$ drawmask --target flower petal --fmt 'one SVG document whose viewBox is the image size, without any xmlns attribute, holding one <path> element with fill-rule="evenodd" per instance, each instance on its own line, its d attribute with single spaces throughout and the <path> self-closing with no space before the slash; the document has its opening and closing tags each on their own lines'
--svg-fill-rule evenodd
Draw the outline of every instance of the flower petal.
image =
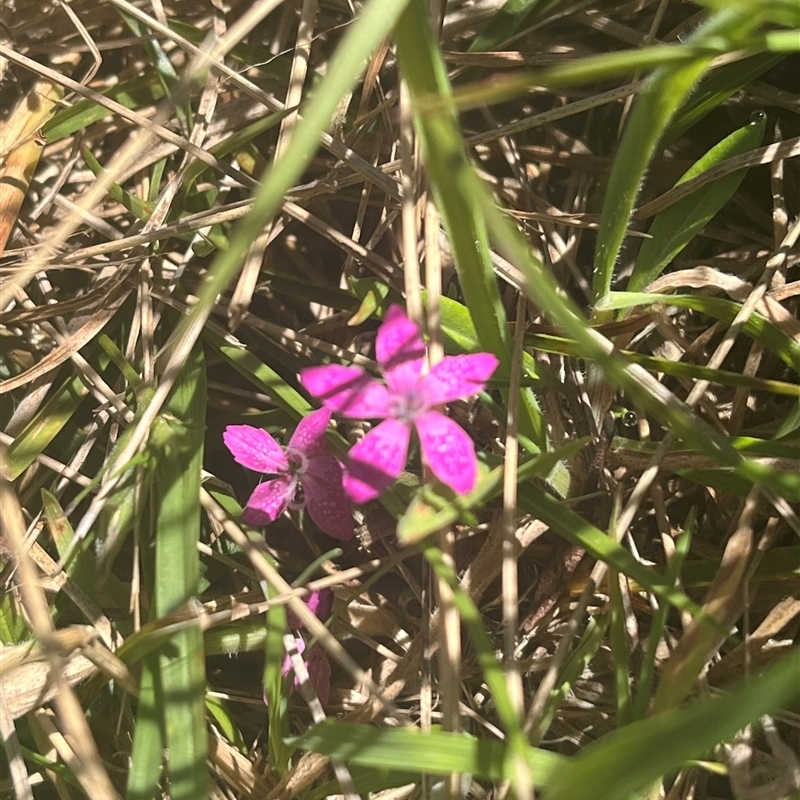
<svg viewBox="0 0 800 800">
<path fill-rule="evenodd" d="M 322 706 L 327 706 L 330 696 L 330 690 L 331 676 L 332 672 L 330 663 L 322 646 L 318 644 L 314 644 L 307 653 L 306 664 L 309 675 L 309 679 Z"/>
<path fill-rule="evenodd" d="M 238 463 L 250 469 L 263 473 L 278 473 L 288 470 L 289 466 L 288 461 L 281 447 L 276 441 L 266 430 L 248 425 L 228 425 L 223 433 L 223 442 Z"/>
<path fill-rule="evenodd" d="M 391 396 L 385 386 L 374 379 L 359 367 L 336 365 L 308 367 L 300 372 L 300 380 L 303 386 L 326 406 L 335 412 L 351 418 L 384 418 L 387 414 Z"/>
<path fill-rule="evenodd" d="M 364 503 L 377 497 L 384 492 L 399 475 L 405 465 L 410 437 L 410 426 L 398 420 L 388 418 L 371 431 L 349 451 L 344 487 L 351 499 L 358 504 Z"/>
<path fill-rule="evenodd" d="M 329 617 L 332 611 L 334 598 L 333 591 L 329 588 L 325 588 L 320 590 L 311 592 L 303 601 L 321 622 L 325 622 Z M 286 610 L 288 627 L 293 629 L 297 629 L 305 627 L 297 615 L 287 606 Z"/>
<path fill-rule="evenodd" d="M 309 458 L 306 472 L 301 479 L 308 512 L 312 519 L 323 532 L 334 538 L 345 541 L 351 539 L 354 533 L 354 524 L 351 506 L 343 487 L 343 471 L 337 459 L 331 453 L 321 452 Z"/>
<path fill-rule="evenodd" d="M 288 653 L 287 653 L 284 658 L 281 669 L 281 676 L 286 677 L 292 670 L 292 666 L 291 659 Z M 306 651 L 306 643 L 302 637 L 296 636 L 295 639 L 295 645 L 298 652 L 301 655 Z"/>
<path fill-rule="evenodd" d="M 465 494 L 474 488 L 477 475 L 477 461 L 473 442 L 466 432 L 453 421 L 438 411 L 429 411 L 417 418 L 415 422 L 420 440 L 422 458 L 437 478 L 458 494 Z"/>
<path fill-rule="evenodd" d="M 300 421 L 291 438 L 287 448 L 301 453 L 307 456 L 311 455 L 323 449 L 325 445 L 325 433 L 331 417 L 331 409 L 321 408 L 310 413 Z"/>
<path fill-rule="evenodd" d="M 405 393 L 415 386 L 421 374 L 425 356 L 425 346 L 419 327 L 410 320 L 400 306 L 392 305 L 385 314 L 383 323 L 378 331 L 375 344 L 376 358 L 383 371 L 388 386 L 394 393 Z"/>
<path fill-rule="evenodd" d="M 266 481 L 258 485 L 249 499 L 242 515 L 242 519 L 245 523 L 254 527 L 263 527 L 270 524 L 282 515 L 293 498 L 296 490 L 296 480 L 287 474 L 273 480 Z"/>
<path fill-rule="evenodd" d="M 439 362 L 421 380 L 422 390 L 428 403 L 432 405 L 447 403 L 457 399 L 470 396 L 483 390 L 488 380 L 497 368 L 499 361 L 494 355 L 487 353 L 471 354 L 445 357 Z"/>
<path fill-rule="evenodd" d="M 309 677 L 309 681 L 313 687 L 318 698 L 323 706 L 328 704 L 330 690 L 331 667 L 324 650 L 319 644 L 314 644 L 308 649 L 304 640 L 300 637 L 295 637 L 295 643 L 297 651 L 302 656 Z M 280 673 L 285 677 L 292 671 L 291 657 L 287 654 L 284 659 Z M 299 690 L 300 682 L 296 674 L 293 680 L 292 691 Z"/>
</svg>

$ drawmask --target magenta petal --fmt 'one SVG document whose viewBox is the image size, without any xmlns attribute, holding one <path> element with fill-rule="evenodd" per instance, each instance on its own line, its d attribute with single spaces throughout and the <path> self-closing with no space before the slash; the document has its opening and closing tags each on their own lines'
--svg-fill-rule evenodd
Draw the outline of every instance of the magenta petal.
<svg viewBox="0 0 800 800">
<path fill-rule="evenodd" d="M 324 650 L 319 644 L 314 644 L 308 649 L 304 640 L 300 637 L 295 637 L 295 645 L 298 652 L 303 658 L 309 678 L 309 682 L 313 687 L 318 698 L 323 706 L 328 704 L 330 690 L 331 668 Z M 292 670 L 291 657 L 287 654 L 282 665 L 281 673 L 285 678 Z M 299 690 L 300 682 L 296 675 L 294 676 L 292 690 Z"/>
<path fill-rule="evenodd" d="M 290 655 L 287 653 L 284 658 L 281 669 L 281 676 L 286 677 L 292 670 L 292 664 Z M 301 637 L 297 636 L 295 639 L 295 645 L 298 652 L 301 656 L 305 652 L 306 646 L 305 642 Z M 295 686 L 297 682 L 295 678 Z"/>
<path fill-rule="evenodd" d="M 328 588 L 324 588 L 313 592 L 304 600 L 309 608 L 321 622 L 325 622 L 330 616 L 333 608 L 334 596 L 332 589 Z"/>
<path fill-rule="evenodd" d="M 354 535 L 354 525 L 351 506 L 343 487 L 343 471 L 337 459 L 331 453 L 321 452 L 309 459 L 306 472 L 301 479 L 308 512 L 312 519 L 322 531 L 334 538 L 341 540 L 349 540 Z"/>
<path fill-rule="evenodd" d="M 429 411 L 418 417 L 415 422 L 420 440 L 422 458 L 437 478 L 458 494 L 466 494 L 474 488 L 477 474 L 477 461 L 473 442 L 465 431 L 449 418 L 437 411 Z"/>
<path fill-rule="evenodd" d="M 322 706 L 326 707 L 329 701 L 331 677 L 332 672 L 330 663 L 322 646 L 318 644 L 315 644 L 307 651 L 306 664 L 309 675 L 309 679 Z"/>
<path fill-rule="evenodd" d="M 356 504 L 364 503 L 377 497 L 384 492 L 399 475 L 405 465 L 410 437 L 410 428 L 407 424 L 395 419 L 387 419 L 371 431 L 349 451 L 344 486 L 347 493 Z"/>
<path fill-rule="evenodd" d="M 256 527 L 262 527 L 270 524 L 283 514 L 294 496 L 296 489 L 296 480 L 287 474 L 273 480 L 266 481 L 258 485 L 249 499 L 242 515 L 242 519 L 246 524 Z"/>
<path fill-rule="evenodd" d="M 320 621 L 325 622 L 329 617 L 332 611 L 334 598 L 333 591 L 329 588 L 325 588 L 320 590 L 311 592 L 308 596 L 304 598 L 304 602 Z M 293 629 L 297 629 L 305 627 L 297 615 L 287 606 L 286 610 L 288 627 Z"/>
<path fill-rule="evenodd" d="M 425 347 L 419 327 L 408 319 L 404 311 L 397 305 L 392 305 L 385 314 L 383 323 L 378 331 L 376 339 L 376 358 L 383 371 L 388 386 L 394 393 L 405 393 L 415 386 L 421 374 L 424 363 Z"/>
<path fill-rule="evenodd" d="M 289 469 L 289 465 L 287 459 L 281 447 L 269 433 L 265 430 L 248 425 L 232 425 L 227 427 L 223 433 L 223 441 L 237 462 L 250 469 L 263 473 L 278 473 Z"/>
<path fill-rule="evenodd" d="M 325 444 L 325 433 L 331 417 L 331 411 L 325 407 L 310 413 L 300 421 L 289 442 L 288 448 L 308 456 L 324 448 Z"/>
<path fill-rule="evenodd" d="M 487 381 L 497 368 L 499 361 L 494 355 L 487 353 L 478 353 L 455 356 L 447 356 L 437 363 L 421 381 L 422 390 L 428 403 L 433 405 L 446 403 L 478 393 L 484 389 Z"/>
<path fill-rule="evenodd" d="M 386 387 L 370 376 L 359 367 L 335 365 L 306 368 L 300 372 L 300 381 L 307 391 L 333 411 L 351 418 L 384 418 L 387 414 L 391 397 Z"/>
</svg>

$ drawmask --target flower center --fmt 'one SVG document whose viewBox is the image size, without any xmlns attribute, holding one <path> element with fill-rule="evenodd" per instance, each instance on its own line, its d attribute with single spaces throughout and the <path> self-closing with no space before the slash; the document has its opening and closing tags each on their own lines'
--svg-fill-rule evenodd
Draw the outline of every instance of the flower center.
<svg viewBox="0 0 800 800">
<path fill-rule="evenodd" d="M 417 389 L 410 389 L 402 394 L 397 394 L 392 397 L 389 407 L 389 415 L 394 418 L 406 423 L 411 423 L 422 413 L 427 409 L 427 405 L 423 396 Z"/>
<path fill-rule="evenodd" d="M 291 449 L 287 449 L 286 453 L 289 464 L 289 474 L 298 477 L 305 475 L 308 467 L 308 459 L 305 454 L 299 451 Z"/>
</svg>

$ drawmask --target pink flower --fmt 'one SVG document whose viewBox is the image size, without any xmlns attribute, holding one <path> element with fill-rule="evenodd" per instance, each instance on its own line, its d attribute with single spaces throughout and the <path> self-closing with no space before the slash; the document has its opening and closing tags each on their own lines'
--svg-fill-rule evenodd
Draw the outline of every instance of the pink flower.
<svg viewBox="0 0 800 800">
<path fill-rule="evenodd" d="M 304 639 L 300 635 L 295 635 L 295 642 L 298 652 L 302 655 L 309 675 L 309 679 L 322 705 L 326 706 L 329 699 L 330 690 L 331 668 L 323 647 L 316 643 L 308 648 Z M 324 623 L 331 614 L 334 599 L 332 590 L 328 588 L 313 592 L 304 601 L 315 615 Z M 291 610 L 287 608 L 287 622 L 290 628 L 294 630 L 304 627 L 299 619 Z M 287 654 L 282 666 L 281 673 L 285 678 L 292 670 L 291 659 Z M 293 682 L 293 690 L 299 690 L 299 682 L 296 675 Z"/>
<path fill-rule="evenodd" d="M 386 385 L 372 378 L 359 367 L 334 365 L 307 368 L 301 372 L 300 379 L 304 387 L 330 409 L 348 418 L 377 418 L 383 420 L 350 450 L 344 484 L 346 491 L 356 503 L 364 503 L 380 495 L 399 475 L 405 465 L 412 427 L 416 429 L 420 441 L 422 458 L 437 478 L 461 495 L 474 489 L 477 475 L 477 461 L 473 443 L 467 433 L 434 407 L 481 391 L 499 363 L 495 356 L 485 353 L 445 357 L 424 375 L 425 345 L 418 326 L 411 322 L 399 306 L 393 305 L 388 310 L 376 337 L 376 357 L 385 377 Z"/>
<path fill-rule="evenodd" d="M 247 502 L 242 518 L 245 523 L 257 527 L 269 525 L 282 515 L 287 508 L 299 509 L 305 506 L 311 518 L 323 532 L 338 540 L 347 540 L 353 537 L 354 527 L 350 504 L 343 490 L 343 471 L 335 456 L 325 450 L 325 432 L 332 413 L 326 409 L 320 409 L 311 413 L 301 420 L 291 438 L 285 452 L 267 431 L 247 425 L 228 426 L 223 434 L 223 441 L 237 462 L 252 470 L 279 476 L 258 485 Z"/>
</svg>

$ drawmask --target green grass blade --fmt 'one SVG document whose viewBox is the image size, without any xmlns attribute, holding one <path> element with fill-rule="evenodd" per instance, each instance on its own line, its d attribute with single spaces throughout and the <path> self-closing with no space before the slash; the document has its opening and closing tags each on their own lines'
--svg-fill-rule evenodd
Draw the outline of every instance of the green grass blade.
<svg viewBox="0 0 800 800">
<path fill-rule="evenodd" d="M 537 744 L 544 738 L 559 707 L 563 701 L 571 691 L 575 683 L 586 670 L 601 644 L 609 623 L 608 613 L 589 618 L 584 633 L 578 645 L 570 655 L 558 677 L 556 686 L 551 693 L 540 720 L 531 732 L 529 738 L 532 743 Z"/>
<path fill-rule="evenodd" d="M 19 434 L 11 445 L 6 449 L 3 468 L 5 477 L 12 481 L 18 478 L 50 444 L 72 417 L 90 391 L 79 376 L 68 378 L 47 401 Z"/>
<path fill-rule="evenodd" d="M 205 366 L 202 349 L 195 348 L 180 374 L 159 421 L 160 429 L 154 430 L 151 440 L 165 439 L 154 444 L 161 449 L 155 458 L 153 490 L 157 510 L 154 601 L 156 616 L 162 617 L 173 612 L 197 596 L 200 564 L 197 544 L 200 533 L 200 480 L 203 457 L 206 404 Z M 171 800 L 201 800 L 208 795 L 208 779 L 206 767 L 207 739 L 205 720 L 205 670 L 202 631 L 193 625 L 179 632 L 160 650 L 158 662 L 163 703 L 162 710 L 167 752 L 167 772 Z"/>
<path fill-rule="evenodd" d="M 524 785 L 528 782 L 518 767 L 527 761 L 531 751 L 524 736 L 501 662 L 497 659 L 492 642 L 484 629 L 480 611 L 462 587 L 458 577 L 450 563 L 445 562 L 442 552 L 438 548 L 430 546 L 423 551 L 434 572 L 439 579 L 445 581 L 453 594 L 453 601 L 458 611 L 462 623 L 468 631 L 477 655 L 477 660 L 493 699 L 496 712 L 509 746 L 506 755 L 506 769 L 510 771 L 512 786 L 519 782 Z"/>
<path fill-rule="evenodd" d="M 42 132 L 48 143 L 54 143 L 79 131 L 84 130 L 107 117 L 109 113 L 108 109 L 88 99 L 82 99 L 55 115 L 44 127 Z M 130 109 L 142 108 L 152 104 L 163 98 L 165 93 L 157 75 L 151 71 L 144 75 L 121 83 L 102 93 L 106 97 Z"/>
<path fill-rule="evenodd" d="M 461 516 L 474 507 L 480 507 L 502 492 L 503 466 L 498 466 L 489 471 L 482 467 L 475 489 L 463 496 L 455 497 L 444 486 L 437 490 L 430 486 L 416 494 L 398 523 L 397 536 L 403 543 L 408 544 L 420 541 L 433 533 L 457 522 Z M 587 439 L 580 439 L 569 443 L 555 451 L 531 457 L 519 464 L 517 477 L 519 483 L 534 476 L 546 478 L 559 462 L 565 460 L 587 444 Z"/>
<path fill-rule="evenodd" d="M 599 228 L 594 262 L 593 291 L 595 302 L 604 297 L 610 289 L 615 266 L 639 189 L 648 164 L 668 123 L 712 62 L 712 53 L 698 54 L 688 63 L 664 66 L 657 69 L 649 79 L 634 108 L 615 159 L 605 195 Z M 741 9 L 734 7 L 714 15 L 693 35 L 687 45 L 696 46 L 713 39 L 730 39 L 741 34 L 748 26 L 748 17 Z"/>
<path fill-rule="evenodd" d="M 644 790 L 666 772 L 689 759 L 702 757 L 716 744 L 765 714 L 770 713 L 800 696 L 800 662 L 794 654 L 782 659 L 755 678 L 720 697 L 704 698 L 682 708 L 672 709 L 616 730 L 588 748 L 581 756 L 570 760 L 570 768 L 560 770 L 543 794 L 543 800 L 594 800 L 599 797 L 609 800 L 627 800 L 637 792 Z"/>
<path fill-rule="evenodd" d="M 176 329 L 174 339 L 179 342 L 196 324 L 195 319 L 209 314 L 217 297 L 226 288 L 241 266 L 252 242 L 281 206 L 287 192 L 300 178 L 317 150 L 320 136 L 326 129 L 337 110 L 340 100 L 352 87 L 362 72 L 371 54 L 389 33 L 405 5 L 404 0 L 373 0 L 363 6 L 358 17 L 348 29 L 328 66 L 325 76 L 301 107 L 300 112 L 302 116 L 282 157 L 267 170 L 250 211 L 236 226 L 227 250 L 218 253 L 209 269 L 209 278 L 200 292 L 198 302 Z"/>
<path fill-rule="evenodd" d="M 644 718 L 651 698 L 656 671 L 657 650 L 665 628 L 670 607 L 662 602 L 653 615 L 651 626 L 634 696 L 632 714 L 634 720 Z M 669 561 L 665 574 L 667 581 L 677 581 L 690 546 L 694 529 L 696 510 L 692 508 L 682 532 L 675 540 L 675 551 Z"/>
<path fill-rule="evenodd" d="M 696 90 L 674 118 L 664 136 L 664 144 L 669 145 L 712 110 L 784 59 L 786 55 L 780 54 L 763 53 L 721 67 L 702 79 Z"/>
<path fill-rule="evenodd" d="M 722 298 L 696 295 L 616 292 L 611 292 L 601 306 L 605 309 L 615 309 L 655 303 L 691 309 L 710 316 L 729 324 L 733 321 L 741 308 L 740 303 Z M 759 313 L 754 313 L 743 324 L 742 333 L 758 341 L 796 371 L 800 373 L 800 342 L 764 316 Z"/>
<path fill-rule="evenodd" d="M 146 659 L 142 666 L 139 695 L 136 708 L 136 726 L 134 732 L 126 796 L 127 800 L 156 800 L 160 795 L 160 783 L 162 772 L 164 746 L 164 739 L 161 718 L 161 702 L 158 695 L 157 678 L 158 664 L 156 658 Z"/>
<path fill-rule="evenodd" d="M 467 773 L 488 780 L 506 780 L 514 777 L 508 772 L 507 744 L 497 740 L 479 739 L 468 734 L 458 734 L 436 730 L 424 733 L 414 728 L 379 728 L 329 719 L 315 726 L 297 742 L 299 748 L 321 753 L 345 763 L 368 766 L 378 769 L 394 769 L 435 775 L 453 772 Z M 566 768 L 569 762 L 564 756 L 542 750 L 526 748 L 526 759 L 537 786 L 548 786 L 559 770 Z"/>
<path fill-rule="evenodd" d="M 628 551 L 607 535 L 553 497 L 532 484 L 520 486 L 519 507 L 529 513 L 535 514 L 568 542 L 587 551 L 591 555 L 631 578 L 661 599 L 696 617 L 706 617 L 699 606 L 687 597 L 685 593 L 674 588 L 674 582 L 670 582 L 663 576 L 644 566 Z M 716 626 L 713 620 L 709 620 L 709 624 Z"/>
<path fill-rule="evenodd" d="M 642 290 L 658 277 L 669 263 L 720 210 L 735 192 L 744 178 L 746 171 L 740 170 L 724 176 L 702 187 L 656 215 L 648 231 L 650 238 L 643 241 L 626 289 L 633 292 Z M 762 141 L 766 126 L 766 116 L 762 113 L 746 126 L 734 132 L 713 147 L 682 176 L 676 185 L 695 177 L 725 160 L 758 148 Z"/>
<path fill-rule="evenodd" d="M 610 604 L 609 641 L 612 655 L 616 706 L 616 723 L 618 727 L 628 724 L 632 718 L 632 694 L 630 677 L 628 651 L 625 634 L 625 611 L 620 584 L 620 574 L 613 569 L 608 572 L 608 581 Z"/>
<path fill-rule="evenodd" d="M 447 230 L 466 303 L 483 349 L 495 354 L 500 361 L 500 370 L 508 372 L 511 360 L 511 344 L 504 310 L 491 263 L 488 233 L 483 212 L 471 191 L 473 171 L 460 134 L 445 66 L 432 32 L 427 7 L 419 0 L 412 0 L 395 28 L 395 38 L 401 71 L 408 84 L 415 115 L 416 128 L 422 144 L 427 172 L 444 225 Z M 543 450 L 546 439 L 545 427 L 532 392 L 523 389 L 520 399 L 520 431 Z M 436 97 L 442 105 L 439 111 L 421 113 L 421 108 Z"/>
</svg>

